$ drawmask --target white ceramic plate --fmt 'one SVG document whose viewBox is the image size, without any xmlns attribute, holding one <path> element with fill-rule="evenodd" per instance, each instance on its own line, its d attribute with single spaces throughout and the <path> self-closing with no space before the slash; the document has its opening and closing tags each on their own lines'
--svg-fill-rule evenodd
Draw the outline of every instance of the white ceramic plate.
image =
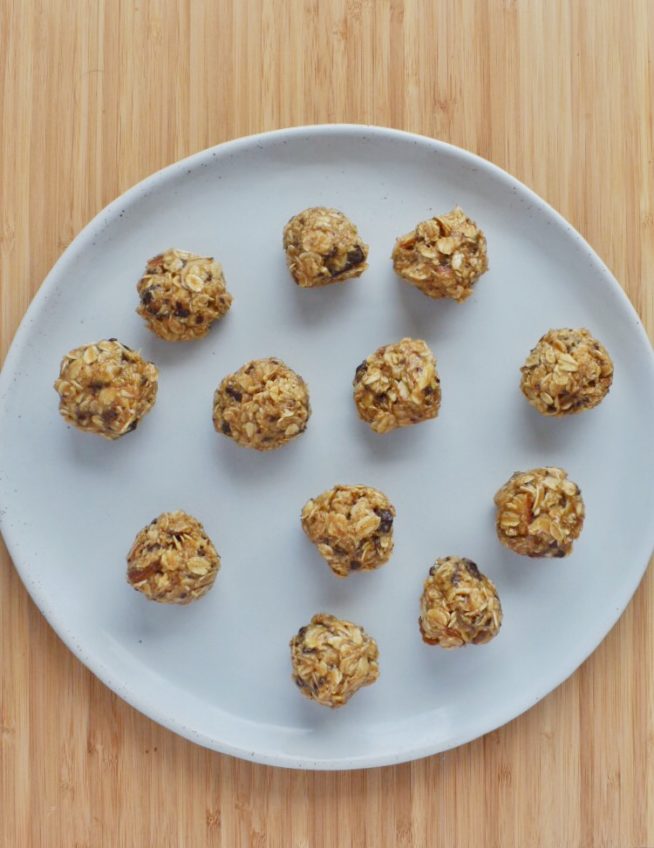
<svg viewBox="0 0 654 848">
<path fill-rule="evenodd" d="M 615 623 L 643 575 L 654 541 L 653 356 L 640 322 L 614 278 L 583 239 L 550 207 L 509 175 L 474 155 L 433 140 L 385 129 L 355 126 L 319 126 L 250 137 L 207 150 L 155 174 L 107 207 L 70 245 L 43 284 L 17 334 L 0 380 L 0 486 L 2 531 L 26 587 L 61 638 L 98 677 L 137 709 L 197 743 L 245 758 L 289 767 L 339 769 L 399 762 L 447 749 L 492 730 L 530 707 L 572 673 Z M 141 351 L 160 367 L 159 401 L 136 432 L 115 443 L 69 429 L 59 417 L 53 383 L 62 353 L 75 346 L 113 335 Z M 308 380 L 314 410 L 307 432 L 284 449 L 264 454 L 244 450 L 214 432 L 211 419 L 212 391 L 221 378 L 250 358 L 279 355 Z M 135 285 L 148 258 L 171 245 L 220 258 L 235 299 L 231 313 L 202 342 L 175 346 L 156 340 L 137 316 Z M 588 519 L 572 556 L 564 560 L 530 561 L 502 549 L 494 534 L 493 494 L 513 471 L 545 464 L 563 465 L 583 489 Z M 158 513 L 180 507 L 201 518 L 222 555 L 222 569 L 212 592 L 197 604 L 182 609 L 149 603 L 125 583 L 125 555 L 137 531 Z M 301 532 L 298 515 L 305 500 L 340 481 L 381 487 L 397 506 L 396 549 L 390 563 L 375 573 L 337 580 Z M 439 419 L 380 438 L 357 419 L 350 392 L 355 366 L 378 346 L 405 336 L 425 337 L 438 358 L 444 396 Z M 544 420 L 519 393 L 519 367 L 530 348 L 549 327 L 586 326 L 605 343 L 615 362 L 614 388 L 601 407 L 568 420 Z M 394 276 L 389 258 L 395 238 L 421 220 L 459 204 L 487 233 L 491 268 L 466 304 L 432 301 Z M 379 643 L 381 677 L 341 710 L 329 711 L 302 698 L 290 678 L 288 638 L 318 610 L 361 622 Z M 417 626 L 418 600 L 427 570 L 437 555 L 469 556 L 497 583 L 504 610 L 502 633 L 489 645 L 448 652 L 422 644 Z M 340 207 L 356 222 L 370 247 L 370 268 L 361 279 L 318 290 L 299 290 L 287 274 L 281 247 L 282 228 L 291 215 L 312 204 Z"/>
</svg>

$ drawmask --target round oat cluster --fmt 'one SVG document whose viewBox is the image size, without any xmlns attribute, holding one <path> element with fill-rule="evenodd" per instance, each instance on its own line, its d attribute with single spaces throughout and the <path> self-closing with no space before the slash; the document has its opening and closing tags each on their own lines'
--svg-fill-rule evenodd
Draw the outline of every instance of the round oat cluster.
<svg viewBox="0 0 654 848">
<path fill-rule="evenodd" d="M 303 530 L 338 577 L 346 577 L 353 571 L 371 571 L 388 561 L 393 550 L 393 522 L 397 512 L 386 496 L 377 489 L 360 485 L 354 486 L 339 485 L 308 501 L 303 508 L 301 518 Z"/>
<path fill-rule="evenodd" d="M 396 241 L 392 256 L 395 272 L 432 298 L 450 298 L 460 303 L 468 298 L 476 281 L 488 268 L 486 237 L 471 219 L 466 216 L 462 209 L 457 207 L 447 214 L 429 219 L 418 224 L 414 230 Z"/>
<path fill-rule="evenodd" d="M 613 377 L 613 363 L 605 347 L 592 336 L 588 329 L 550 329 L 532 350 L 521 369 L 521 389 L 531 404 L 542 414 L 548 416 L 562 416 L 577 413 L 597 406 L 609 391 Z"/>
<path fill-rule="evenodd" d="M 284 229 L 283 244 L 289 269 L 296 283 L 302 287 L 318 287 L 360 276 L 367 269 L 368 246 L 361 240 L 356 227 L 343 213 L 335 209 L 314 206 L 305 210 L 290 219 Z"/>
<path fill-rule="evenodd" d="M 127 558 L 127 581 L 150 600 L 168 604 L 187 604 L 204 596 L 213 585 L 220 567 L 220 558 L 213 544 L 199 521 L 181 510 L 162 514 L 137 534 Z"/>
<path fill-rule="evenodd" d="M 225 315 L 230 308 L 233 297 L 227 290 L 221 266 L 212 257 L 202 257 L 186 251 L 171 249 L 148 260 L 145 273 L 136 286 L 141 302 L 136 312 L 144 318 L 149 328 L 158 336 L 167 341 L 188 341 L 204 337 L 214 321 Z"/>
<path fill-rule="evenodd" d="M 60 397 L 59 410 L 64 419 L 78 429 L 114 440 L 136 429 L 139 422 L 155 403 L 158 385 L 158 371 L 154 364 L 146 361 L 136 352 L 112 338 L 73 349 L 63 357 L 60 367 L 60 375 L 53 385 Z"/>
<path fill-rule="evenodd" d="M 581 534 L 585 515 L 584 506 L 579 487 L 568 479 L 567 471 L 554 467 L 541 467 L 525 472 L 516 472 L 495 495 L 497 535 L 500 541 L 517 554 L 533 557 L 563 557 L 571 553 L 573 541 Z"/>
<path fill-rule="evenodd" d="M 239 445 L 264 451 L 280 447 L 305 430 L 310 414 L 310 406 L 307 386 L 302 378 L 279 359 L 268 358 L 249 362 L 234 373 L 224 378 L 215 392 L 213 407 L 213 421 L 216 430 L 231 438 Z"/>
<path fill-rule="evenodd" d="M 424 341 L 405 338 L 399 342 L 381 347 L 357 367 L 353 383 L 355 403 L 360 417 L 377 433 L 385 433 L 400 427 L 404 427 L 434 418 L 438 415 L 441 399 L 441 389 L 434 355 Z"/>
<path fill-rule="evenodd" d="M 495 637 L 499 631 L 502 620 L 502 609 L 495 585 L 480 572 L 476 564 L 468 559 L 450 556 L 437 560 L 430 570 L 421 599 L 419 625 L 423 640 L 427 643 L 437 645 L 443 648 L 456 648 L 468 644 L 483 644 Z"/>
<path fill-rule="evenodd" d="M 300 628 L 299 633 L 290 640 L 293 680 L 304 695 L 322 705 L 334 708 L 342 706 L 362 687 L 374 683 L 379 676 L 377 643 L 360 626 L 325 613 L 313 615 L 309 625 Z"/>
</svg>

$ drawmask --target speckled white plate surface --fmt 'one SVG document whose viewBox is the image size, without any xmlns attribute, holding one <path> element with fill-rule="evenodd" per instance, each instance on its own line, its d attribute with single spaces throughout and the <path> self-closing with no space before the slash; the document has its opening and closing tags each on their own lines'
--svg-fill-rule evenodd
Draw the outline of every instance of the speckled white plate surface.
<svg viewBox="0 0 654 848">
<path fill-rule="evenodd" d="M 654 543 L 654 369 L 652 351 L 637 316 L 608 269 L 568 223 L 516 180 L 486 161 L 438 141 L 380 128 L 320 125 L 246 138 L 197 154 L 148 178 L 102 211 L 69 246 L 39 291 L 16 336 L 0 379 L 0 526 L 22 579 L 38 606 L 71 650 L 120 696 L 160 723 L 202 745 L 257 761 L 299 768 L 355 768 L 403 761 L 447 749 L 494 729 L 533 705 L 574 671 L 618 619 L 643 574 Z M 62 353 L 75 346 L 114 335 L 160 366 L 159 401 L 136 432 L 115 443 L 71 430 L 59 417 L 53 383 Z M 252 357 L 280 356 L 308 380 L 314 411 L 306 434 L 284 448 L 264 455 L 244 450 L 214 432 L 211 420 L 212 391 L 222 377 Z M 233 311 L 203 341 L 177 347 L 153 338 L 135 313 L 135 286 L 147 258 L 172 245 L 218 257 L 234 297 Z M 571 557 L 563 560 L 530 562 L 503 549 L 494 536 L 492 495 L 513 471 L 544 464 L 562 465 L 583 489 L 588 521 Z M 202 520 L 222 555 L 222 568 L 212 593 L 195 605 L 178 609 L 149 603 L 125 583 L 125 555 L 137 531 L 160 512 L 181 507 Z M 298 516 L 306 499 L 340 481 L 381 487 L 397 506 L 396 549 L 390 563 L 377 572 L 337 580 L 302 533 Z M 434 421 L 379 438 L 357 419 L 350 394 L 355 366 L 377 346 L 407 336 L 426 338 L 438 358 L 443 390 L 442 414 Z M 586 326 L 605 343 L 615 362 L 614 388 L 601 407 L 568 420 L 545 420 L 529 407 L 519 391 L 519 367 L 530 348 L 548 327 Z M 487 233 L 491 269 L 464 305 L 430 300 L 394 276 L 389 258 L 396 235 L 458 203 Z M 322 610 L 362 623 L 379 642 L 381 677 L 341 710 L 328 711 L 302 698 L 290 678 L 288 638 L 315 613 Z M 496 582 L 504 606 L 504 624 L 499 637 L 487 646 L 448 652 L 422 644 L 416 623 L 422 582 L 435 557 L 450 554 L 469 556 Z M 281 248 L 282 227 L 291 215 L 309 205 L 336 206 L 353 218 L 370 247 L 370 268 L 361 279 L 319 290 L 299 290 L 288 276 Z"/>
</svg>

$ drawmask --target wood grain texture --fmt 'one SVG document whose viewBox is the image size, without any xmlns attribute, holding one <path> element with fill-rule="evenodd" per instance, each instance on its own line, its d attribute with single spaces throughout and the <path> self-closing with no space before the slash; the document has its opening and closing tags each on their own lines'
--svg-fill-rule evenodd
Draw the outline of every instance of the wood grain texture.
<svg viewBox="0 0 654 848">
<path fill-rule="evenodd" d="M 368 122 L 411 130 L 459 144 L 497 163 L 536 190 L 577 227 L 609 265 L 654 333 L 654 76 L 654 7 L 649 0 L 189 0 L 0 0 L 0 351 L 3 357 L 30 299 L 58 255 L 91 216 L 137 180 L 187 154 L 243 134 L 292 125 L 335 121 Z M 155 725 L 116 698 L 69 654 L 30 601 L 3 549 L 0 566 L 0 844 L 4 846 L 338 846 L 483 846 L 487 848 L 637 848 L 654 845 L 654 581 L 651 572 L 615 629 L 579 672 L 527 714 L 475 743 L 410 765 L 354 773 L 308 774 L 256 766 L 202 750 Z"/>
</svg>

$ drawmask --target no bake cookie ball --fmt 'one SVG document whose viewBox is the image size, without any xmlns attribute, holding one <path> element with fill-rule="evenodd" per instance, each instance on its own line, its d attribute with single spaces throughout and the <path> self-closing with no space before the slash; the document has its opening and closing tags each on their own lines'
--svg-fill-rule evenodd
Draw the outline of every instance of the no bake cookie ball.
<svg viewBox="0 0 654 848">
<path fill-rule="evenodd" d="M 418 224 L 414 230 L 397 240 L 392 255 L 394 268 L 397 274 L 432 298 L 449 298 L 459 302 L 466 300 L 472 292 L 473 286 L 488 267 L 486 238 L 474 221 L 467 217 L 461 208 L 456 207 L 449 213 L 429 219 Z"/>
<path fill-rule="evenodd" d="M 171 249 L 148 260 L 145 273 L 137 285 L 140 302 L 137 312 L 144 318 L 149 328 L 158 336 L 167 341 L 188 341 L 205 337 L 212 323 L 227 314 L 232 302 L 232 296 L 227 290 L 221 266 L 211 257 L 203 257 L 183 250 Z"/>
<path fill-rule="evenodd" d="M 199 521 L 181 510 L 162 514 L 138 533 L 127 557 L 127 578 L 132 587 L 145 595 L 148 599 L 162 603 L 185 605 L 204 596 L 213 585 L 220 567 L 220 558 L 213 544 Z"/>
<path fill-rule="evenodd" d="M 300 690 L 306 697 L 326 706 L 334 708 L 343 706 L 361 687 L 374 683 L 379 676 L 377 643 L 362 627 L 349 621 L 341 620 L 330 614 L 323 613 L 314 615 L 309 624 L 301 628 L 290 642 L 293 679 Z"/>
<path fill-rule="evenodd" d="M 470 644 L 483 644 L 495 637 L 500 629 L 502 618 L 501 604 L 494 584 L 480 571 L 475 563 L 468 559 L 449 556 L 437 560 L 430 570 L 421 596 L 419 625 L 423 640 L 429 644 L 438 645 L 443 648 L 455 648 Z"/>
<path fill-rule="evenodd" d="M 107 339 L 73 349 L 63 357 L 58 378 L 53 385 L 60 397 L 59 410 L 65 420 L 80 430 L 114 440 L 134 430 L 143 416 L 151 409 L 156 400 L 158 383 L 158 371 L 154 364 L 146 361 L 135 351 L 114 339 Z"/>
<path fill-rule="evenodd" d="M 356 226 L 339 210 L 322 207 L 314 207 L 304 210 L 289 220 L 284 230 L 283 245 L 289 269 L 294 280 L 301 287 L 318 287 L 360 276 L 367 268 L 368 247 L 359 236 Z"/>
<path fill-rule="evenodd" d="M 338 485 L 308 501 L 302 510 L 301 519 L 303 529 L 335 574 L 340 577 L 346 577 L 353 571 L 370 571 L 387 562 L 393 550 L 393 523 L 396 513 L 395 508 L 383 493 L 371 487 L 360 485 Z"/>
<path fill-rule="evenodd" d="M 541 467 L 525 472 L 516 472 L 495 495 L 497 535 L 500 541 L 517 554 L 532 557 L 563 557 L 571 553 L 573 541 L 581 534 L 585 514 L 584 505 L 579 487 L 569 479 L 566 471 L 556 467 Z"/>
<path fill-rule="evenodd" d="M 434 355 L 424 341 L 406 338 L 399 342 L 381 347 L 357 367 L 353 383 L 355 403 L 360 417 L 377 433 L 385 433 L 400 427 L 404 427 L 434 418 L 438 415 L 441 399 L 441 389 Z"/>
<path fill-rule="evenodd" d="M 239 445 L 264 451 L 281 447 L 305 430 L 310 414 L 309 392 L 303 379 L 276 357 L 250 361 L 234 373 L 224 378 L 214 394 L 213 420 L 216 430 L 232 439 Z"/>
<path fill-rule="evenodd" d="M 521 391 L 537 411 L 546 416 L 564 416 L 578 413 L 596 406 L 602 401 L 611 387 L 613 376 L 613 363 L 605 347 L 585 329 L 551 329 L 544 335 L 530 353 L 521 369 Z"/>
</svg>

